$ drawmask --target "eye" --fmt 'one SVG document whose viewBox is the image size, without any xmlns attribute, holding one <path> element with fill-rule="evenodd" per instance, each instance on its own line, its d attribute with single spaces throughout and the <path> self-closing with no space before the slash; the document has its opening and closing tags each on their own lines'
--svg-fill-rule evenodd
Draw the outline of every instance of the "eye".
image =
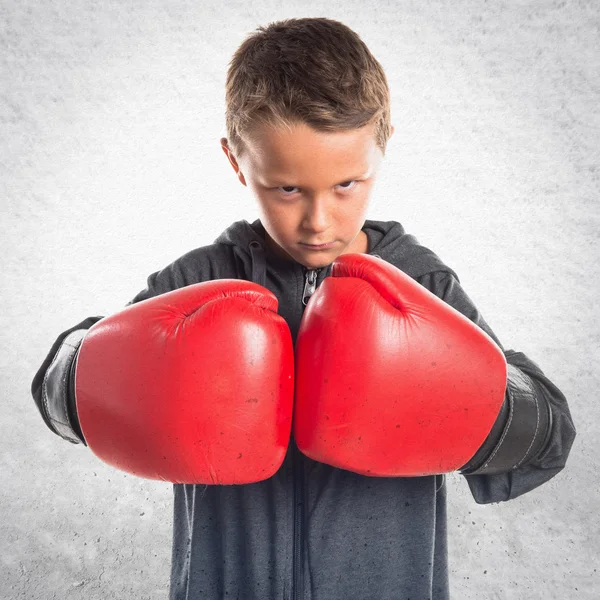
<svg viewBox="0 0 600 600">
<path fill-rule="evenodd" d="M 282 191 L 282 195 L 287 196 L 291 196 L 296 192 L 288 190 L 295 190 L 299 189 L 295 186 L 284 186 L 275 188 L 274 189 L 278 191 Z M 359 182 L 358 180 L 350 180 L 352 181 L 343 182 L 337 186 L 343 186 L 342 189 L 345 190 L 351 190 L 355 189 Z M 347 187 L 351 184 L 354 184 L 350 187 Z"/>
<path fill-rule="evenodd" d="M 351 180 L 353 181 L 344 182 L 338 185 L 343 186 L 347 184 L 356 184 L 351 187 L 345 187 L 342 189 L 349 190 L 353 189 L 358 185 L 358 181 L 356 180 Z"/>
<path fill-rule="evenodd" d="M 295 192 L 284 191 L 287 189 L 287 190 L 294 189 L 298 189 L 293 186 L 285 186 L 281 187 L 274 188 L 277 190 L 284 190 L 283 195 L 291 195 Z"/>
</svg>

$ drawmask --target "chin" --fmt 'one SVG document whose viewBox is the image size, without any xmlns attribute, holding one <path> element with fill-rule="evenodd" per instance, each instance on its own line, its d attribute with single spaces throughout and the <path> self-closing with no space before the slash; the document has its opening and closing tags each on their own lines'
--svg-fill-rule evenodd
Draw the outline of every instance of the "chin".
<svg viewBox="0 0 600 600">
<path fill-rule="evenodd" d="M 313 269 L 311 270 L 324 268 L 326 267 L 332 263 L 334 259 L 330 260 L 332 261 L 321 261 L 317 263 L 308 263 L 305 261 L 301 263 L 302 265 L 308 269 Z"/>
<path fill-rule="evenodd" d="M 334 253 L 328 254 L 324 253 L 317 256 L 311 257 L 302 256 L 295 259 L 304 266 L 310 269 L 318 269 L 326 267 L 332 263 L 339 255 L 339 253 Z"/>
</svg>

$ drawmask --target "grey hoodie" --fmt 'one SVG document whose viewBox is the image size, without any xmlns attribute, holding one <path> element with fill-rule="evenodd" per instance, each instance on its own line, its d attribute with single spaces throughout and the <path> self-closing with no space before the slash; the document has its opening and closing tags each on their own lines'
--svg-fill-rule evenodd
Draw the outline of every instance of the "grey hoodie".
<svg viewBox="0 0 600 600">
<path fill-rule="evenodd" d="M 275 475 L 265 481 L 246 485 L 174 485 L 174 516 L 170 600 L 228 599 L 261 600 L 346 600 L 371 598 L 381 600 L 443 600 L 449 598 L 446 517 L 446 488 L 444 475 L 408 478 L 367 477 L 311 460 L 299 452 L 292 435 L 284 462 Z M 396 266 L 481 327 L 503 350 L 509 367 L 505 400 L 491 433 L 475 456 L 461 470 L 477 503 L 501 502 L 514 498 L 546 482 L 563 469 L 576 433 L 565 397 L 531 360 L 519 352 L 505 350 L 461 287 L 457 274 L 397 223 L 366 220 L 363 228 L 368 238 L 368 251 Z M 316 274 L 316 287 L 330 274 L 331 266 L 314 271 L 274 255 L 265 244 L 265 231 L 259 219 L 251 224 L 242 220 L 231 225 L 212 245 L 194 249 L 148 277 L 147 284 L 127 305 L 185 286 L 213 279 L 234 278 L 250 280 L 267 287 L 279 298 L 279 313 L 286 319 L 295 341 L 305 305 L 315 286 L 310 286 L 310 278 Z M 78 423 L 72 385 L 78 347 L 88 328 L 103 317 L 89 317 L 60 335 L 32 381 L 32 395 L 49 429 L 73 443 L 86 443 Z"/>
</svg>

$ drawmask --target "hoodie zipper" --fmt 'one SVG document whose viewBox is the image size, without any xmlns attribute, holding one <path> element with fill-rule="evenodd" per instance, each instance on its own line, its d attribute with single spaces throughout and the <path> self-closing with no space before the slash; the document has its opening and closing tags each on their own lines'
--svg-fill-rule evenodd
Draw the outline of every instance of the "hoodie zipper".
<svg viewBox="0 0 600 600">
<path fill-rule="evenodd" d="M 300 591 L 303 583 L 302 574 L 302 565 L 301 561 L 303 541 L 302 534 L 302 521 L 304 484 L 303 471 L 300 469 L 301 465 L 298 461 L 298 448 L 294 439 L 293 469 L 294 471 L 294 517 L 293 540 L 293 561 L 292 584 L 292 600 L 298 600 L 303 595 Z"/>
<path fill-rule="evenodd" d="M 305 276 L 305 282 L 302 300 L 303 305 L 306 306 L 311 295 L 315 292 L 318 273 L 321 269 L 313 269 L 311 270 L 307 270 Z"/>
<path fill-rule="evenodd" d="M 294 492 L 294 504 L 293 555 L 292 592 L 292 600 L 298 600 L 303 595 L 302 561 L 303 535 L 303 507 L 304 485 L 304 474 L 301 468 L 301 463 L 298 461 L 299 453 L 295 440 L 294 441 L 295 450 L 293 454 Z M 305 278 L 302 299 L 302 304 L 306 307 L 310 298 L 315 291 L 317 286 L 317 277 L 321 269 L 307 269 L 305 273 Z"/>
</svg>

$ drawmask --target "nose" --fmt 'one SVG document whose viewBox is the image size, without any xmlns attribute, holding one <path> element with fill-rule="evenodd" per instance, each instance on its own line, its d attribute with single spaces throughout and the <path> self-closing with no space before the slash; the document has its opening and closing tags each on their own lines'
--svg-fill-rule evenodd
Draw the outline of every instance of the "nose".
<svg viewBox="0 0 600 600">
<path fill-rule="evenodd" d="M 307 202 L 304 214 L 302 225 L 305 230 L 312 232 L 316 234 L 321 233 L 327 230 L 331 223 L 331 210 L 329 202 L 327 198 L 321 196 L 321 197 L 309 199 Z"/>
</svg>

